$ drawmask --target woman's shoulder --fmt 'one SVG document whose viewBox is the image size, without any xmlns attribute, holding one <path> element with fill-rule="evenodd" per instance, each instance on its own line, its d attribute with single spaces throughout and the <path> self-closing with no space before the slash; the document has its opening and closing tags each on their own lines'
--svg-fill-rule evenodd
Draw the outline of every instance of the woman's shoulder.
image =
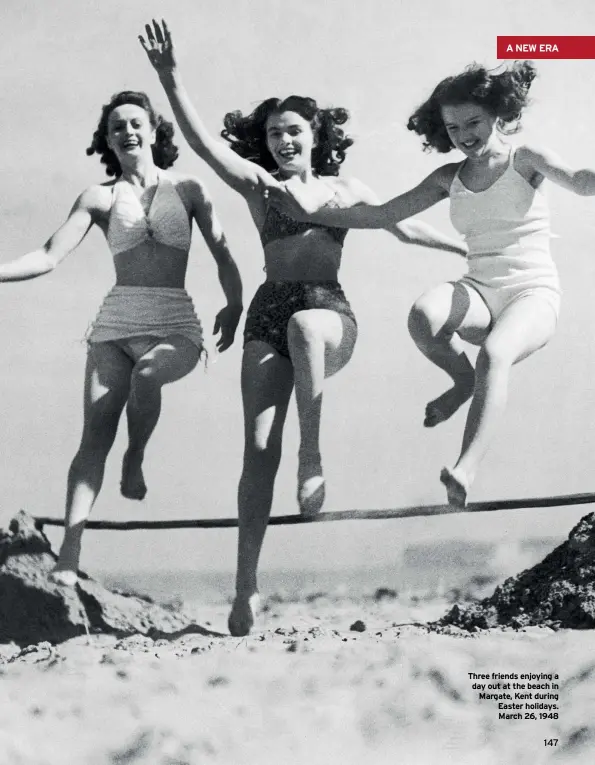
<svg viewBox="0 0 595 765">
<path fill-rule="evenodd" d="M 207 188 L 203 180 L 192 174 L 168 170 L 162 170 L 161 175 L 167 179 L 174 186 L 178 192 L 181 192 L 190 198 L 197 196 L 201 197 L 207 195 Z"/>
<path fill-rule="evenodd" d="M 463 161 L 444 164 L 439 167 L 429 175 L 427 180 L 432 182 L 443 189 L 448 192 L 458 172 L 463 164 Z"/>
<path fill-rule="evenodd" d="M 551 152 L 541 146 L 522 144 L 514 148 L 513 166 L 517 173 L 526 179 L 529 184 L 536 188 L 540 185 L 544 177 L 542 172 L 544 164 L 551 156 Z"/>
<path fill-rule="evenodd" d="M 79 207 L 86 208 L 90 211 L 103 211 L 108 210 L 111 206 L 113 191 L 116 182 L 115 178 L 106 182 L 93 184 L 83 190 L 77 199 L 77 204 Z"/>
<path fill-rule="evenodd" d="M 331 176 L 324 180 L 341 198 L 353 204 L 364 202 L 371 203 L 377 201 L 376 196 L 370 187 L 357 178 L 346 176 Z"/>
<path fill-rule="evenodd" d="M 516 168 L 523 165 L 533 167 L 537 162 L 552 154 L 549 150 L 542 146 L 522 143 L 514 148 L 514 159 Z"/>
</svg>

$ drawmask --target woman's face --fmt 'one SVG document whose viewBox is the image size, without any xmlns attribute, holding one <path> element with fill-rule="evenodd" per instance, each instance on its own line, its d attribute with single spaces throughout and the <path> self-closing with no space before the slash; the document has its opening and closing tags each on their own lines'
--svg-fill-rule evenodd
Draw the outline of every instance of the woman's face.
<svg viewBox="0 0 595 765">
<path fill-rule="evenodd" d="M 445 105 L 441 107 L 442 116 L 446 130 L 454 146 L 470 158 L 478 158 L 491 148 L 497 136 L 496 132 L 497 118 L 478 104 L 472 103 L 467 103 L 456 105 Z"/>
<path fill-rule="evenodd" d="M 270 115 L 265 126 L 267 147 L 281 171 L 289 175 L 293 175 L 311 169 L 311 157 L 312 151 L 316 144 L 315 137 L 310 122 L 296 112 L 290 111 Z"/>
<path fill-rule="evenodd" d="M 120 162 L 129 158 L 140 156 L 150 150 L 155 141 L 155 130 L 151 124 L 149 115 L 142 107 L 132 104 L 124 104 L 113 109 L 108 116 L 107 131 L 107 145 L 113 151 Z"/>
</svg>

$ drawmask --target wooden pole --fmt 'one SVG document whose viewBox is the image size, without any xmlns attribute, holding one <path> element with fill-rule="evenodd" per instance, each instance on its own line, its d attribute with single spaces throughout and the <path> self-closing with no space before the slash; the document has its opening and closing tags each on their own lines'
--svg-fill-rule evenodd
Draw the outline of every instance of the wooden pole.
<svg viewBox="0 0 595 765">
<path fill-rule="evenodd" d="M 422 505 L 391 509 L 351 510 L 321 513 L 313 517 L 306 517 L 296 514 L 270 517 L 269 525 L 290 525 L 348 520 L 382 520 L 458 513 L 487 512 L 507 510 L 546 508 L 595 503 L 595 493 L 586 493 L 536 498 L 530 498 L 488 501 L 471 503 L 464 509 L 457 509 L 447 505 Z M 148 521 L 115 521 L 91 520 L 86 523 L 86 529 L 105 530 L 147 530 L 238 527 L 238 518 L 206 519 L 191 519 Z M 36 517 L 35 522 L 37 528 L 41 529 L 45 526 L 64 526 L 64 519 L 52 517 Z"/>
</svg>

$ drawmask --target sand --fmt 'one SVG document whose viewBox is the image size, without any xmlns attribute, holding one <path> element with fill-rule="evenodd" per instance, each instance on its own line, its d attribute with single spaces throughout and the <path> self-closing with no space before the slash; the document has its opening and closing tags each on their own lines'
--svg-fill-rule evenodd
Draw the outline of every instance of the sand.
<svg viewBox="0 0 595 765">
<path fill-rule="evenodd" d="M 46 580 L 55 558 L 47 541 L 23 512 L 0 535 L 0 634 L 17 636 L 0 644 L 0 765 L 250 765 L 421 764 L 493 765 L 592 764 L 595 760 L 595 655 L 591 625 L 594 567 L 595 514 L 586 517 L 572 531 L 568 540 L 533 568 L 508 579 L 492 593 L 488 582 L 445 597 L 398 594 L 388 587 L 355 599 L 339 595 L 299 593 L 291 598 L 269 594 L 253 634 L 244 638 L 230 638 L 225 625 L 230 604 L 163 609 L 138 597 L 116 595 L 88 578 L 67 593 Z M 45 632 L 52 640 L 27 639 Z M 543 607 L 548 597 L 551 601 L 544 618 Z M 522 694 L 512 702 L 502 696 Z M 498 704 L 517 704 L 516 711 Z"/>
<path fill-rule="evenodd" d="M 595 746 L 595 657 L 592 632 L 531 627 L 520 630 L 486 630 L 471 634 L 453 629 L 452 635 L 431 632 L 424 624 L 444 613 L 448 604 L 438 601 L 413 604 L 390 600 L 319 598 L 292 603 L 271 603 L 256 633 L 244 639 L 225 637 L 226 606 L 202 612 L 202 625 L 213 634 L 154 640 L 144 636 L 79 636 L 56 646 L 44 642 L 24 649 L 4 645 L 1 651 L 0 762 L 4 765 L 177 765 L 202 763 L 316 765 L 369 762 L 378 765 L 393 763 L 510 765 L 514 763 L 592 763 Z M 498 720 L 497 701 L 480 700 L 467 673 L 559 673 L 558 720 Z M 557 739 L 557 746 L 545 746 L 544 740 Z"/>
</svg>

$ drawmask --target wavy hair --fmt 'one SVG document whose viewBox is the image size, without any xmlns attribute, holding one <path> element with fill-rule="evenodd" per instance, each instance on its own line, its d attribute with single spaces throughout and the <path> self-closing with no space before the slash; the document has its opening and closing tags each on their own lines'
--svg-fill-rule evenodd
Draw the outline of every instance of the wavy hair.
<svg viewBox="0 0 595 765">
<path fill-rule="evenodd" d="M 429 98 L 409 118 L 407 128 L 423 137 L 424 150 L 435 150 L 441 153 L 445 153 L 451 150 L 453 146 L 443 121 L 441 107 L 471 103 L 477 104 L 497 118 L 497 128 L 506 135 L 520 131 L 520 122 L 523 110 L 530 103 L 528 95 L 531 85 L 537 74 L 535 67 L 531 61 L 515 61 L 511 66 L 498 73 L 475 63 L 469 66 L 460 74 L 446 78 L 439 83 Z"/>
<path fill-rule="evenodd" d="M 266 123 L 270 116 L 288 111 L 295 112 L 309 122 L 316 140 L 311 159 L 312 169 L 316 174 L 324 176 L 336 176 L 346 155 L 346 151 L 353 143 L 353 139 L 345 135 L 342 125 L 346 123 L 350 115 L 344 108 L 320 108 L 314 99 L 293 95 L 285 99 L 271 98 L 264 101 L 245 117 L 240 111 L 228 112 L 224 118 L 224 128 L 220 135 L 230 143 L 231 147 L 238 155 L 255 163 L 272 173 L 277 171 L 278 167 L 266 144 Z"/>
<path fill-rule="evenodd" d="M 107 176 L 120 176 L 122 171 L 118 160 L 114 152 L 108 147 L 107 138 L 109 116 L 114 109 L 125 104 L 131 104 L 140 107 L 147 113 L 151 125 L 156 132 L 156 139 L 152 149 L 153 159 L 157 167 L 164 169 L 172 166 L 178 157 L 178 147 L 173 143 L 174 129 L 172 123 L 165 120 L 155 112 L 148 97 L 144 92 L 130 91 L 123 91 L 113 95 L 109 103 L 103 106 L 97 129 L 94 132 L 91 144 L 86 151 L 87 155 L 99 154 L 102 162 L 106 167 Z"/>
</svg>

